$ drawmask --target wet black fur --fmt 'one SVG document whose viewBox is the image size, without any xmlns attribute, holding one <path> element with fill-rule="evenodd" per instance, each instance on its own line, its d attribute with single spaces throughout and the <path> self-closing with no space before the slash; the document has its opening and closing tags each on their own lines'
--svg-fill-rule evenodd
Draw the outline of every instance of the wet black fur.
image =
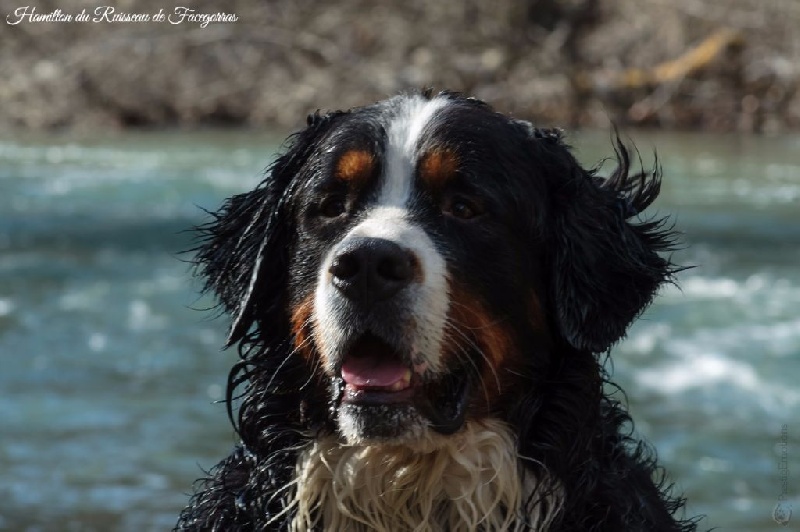
<svg viewBox="0 0 800 532">
<path fill-rule="evenodd" d="M 660 254 L 672 249 L 674 236 L 663 219 L 641 220 L 639 214 L 659 195 L 660 171 L 632 172 L 629 149 L 615 139 L 617 168 L 607 179 L 579 166 L 557 130 L 536 129 L 528 123 L 506 119 L 479 101 L 448 94 L 456 105 L 449 119 L 438 125 L 449 130 L 450 141 L 471 145 L 469 165 L 496 178 L 487 195 L 505 202 L 502 218 L 484 234 L 504 226 L 506 240 L 526 258 L 512 274 L 516 283 L 532 285 L 541 297 L 549 333 L 544 339 L 518 319 L 519 342 L 527 354 L 518 387 L 497 406 L 495 414 L 507 421 L 518 433 L 519 451 L 532 471 L 546 470 L 562 486 L 565 504 L 552 530 L 599 531 L 695 531 L 695 520 L 681 518 L 683 499 L 672 496 L 651 450 L 631 434 L 632 422 L 604 371 L 604 355 L 650 302 L 660 284 L 671 281 L 677 268 Z M 286 487 L 292 478 L 297 452 L 316 434 L 333 430 L 325 396 L 313 371 L 297 356 L 289 356 L 292 346 L 288 309 L 297 285 L 309 282 L 291 269 L 312 270 L 316 264 L 298 264 L 296 211 L 305 186 L 302 177 L 320 170 L 319 145 L 339 142 L 336 131 L 361 120 L 380 134 L 376 108 L 311 116 L 306 129 L 290 138 L 285 152 L 272 166 L 265 181 L 255 190 L 230 198 L 209 223 L 200 228 L 201 241 L 196 258 L 199 273 L 233 319 L 227 344 L 238 347 L 240 360 L 230 372 L 227 393 L 229 414 L 242 442 L 198 484 L 195 493 L 176 526 L 177 530 L 287 530 L 292 516 L 288 512 L 267 528 L 266 523 L 282 512 Z M 481 263 L 492 259 L 475 256 L 476 264 L 455 264 L 455 275 L 475 273 L 470 281 L 485 284 L 503 273 Z M 496 310 L 520 304 L 509 293 L 497 295 L 489 306 Z M 534 505 L 549 487 L 543 486 L 527 503 Z"/>
</svg>

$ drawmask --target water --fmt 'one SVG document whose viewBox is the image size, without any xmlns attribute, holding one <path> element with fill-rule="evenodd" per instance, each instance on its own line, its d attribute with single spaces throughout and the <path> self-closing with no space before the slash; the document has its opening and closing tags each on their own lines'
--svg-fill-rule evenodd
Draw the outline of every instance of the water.
<svg viewBox="0 0 800 532">
<path fill-rule="evenodd" d="M 167 530 L 174 524 L 193 480 L 227 453 L 235 440 L 219 401 L 234 353 L 220 352 L 226 321 L 195 309 L 208 307 L 179 252 L 192 246 L 191 235 L 181 231 L 205 220 L 201 208 L 214 209 L 225 196 L 254 187 L 280 139 L 273 135 L 244 132 L 123 134 L 97 138 L 59 137 L 0 139 L 0 530 Z M 658 211 L 673 213 L 689 247 L 675 256 L 678 262 L 698 266 L 680 275 L 680 288 L 668 287 L 614 353 L 614 375 L 627 392 L 638 430 L 655 444 L 666 467 L 690 501 L 688 514 L 708 514 L 705 526 L 737 531 L 777 530 L 770 515 L 781 494 L 782 425 L 787 425 L 788 496 L 800 510 L 800 267 L 800 137 L 762 138 L 636 133 L 635 137 L 646 161 L 655 146 L 668 173 Z M 608 153 L 608 134 L 583 133 L 571 139 L 583 161 L 593 163 Z"/>
</svg>

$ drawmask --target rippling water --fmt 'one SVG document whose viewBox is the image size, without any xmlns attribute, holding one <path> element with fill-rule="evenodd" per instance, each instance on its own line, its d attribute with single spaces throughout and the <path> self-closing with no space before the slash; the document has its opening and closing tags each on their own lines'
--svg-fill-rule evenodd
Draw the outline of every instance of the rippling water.
<svg viewBox="0 0 800 532">
<path fill-rule="evenodd" d="M 173 526 L 192 481 L 229 451 L 234 439 L 219 401 L 234 353 L 220 352 L 226 321 L 195 309 L 207 308 L 212 301 L 197 296 L 198 287 L 178 252 L 191 246 L 191 235 L 182 231 L 204 220 L 201 207 L 214 210 L 225 196 L 254 187 L 280 139 L 263 133 L 124 134 L 101 138 L 50 137 L 0 140 L 0 530 L 166 530 Z M 788 469 L 788 497 L 800 513 L 800 186 L 800 137 L 742 138 L 731 136 L 634 134 L 645 160 L 656 146 L 667 173 L 658 211 L 673 214 L 688 246 L 675 260 L 697 267 L 680 274 L 680 288 L 668 287 L 614 353 L 614 375 L 626 390 L 639 432 L 654 442 L 666 467 L 690 501 L 688 514 L 707 514 L 706 527 L 743 531 L 777 530 L 771 514 L 782 493 L 781 471 Z M 571 139 L 584 163 L 591 164 L 608 154 L 609 135 L 584 133 Z M 781 431 L 785 424 L 789 446 L 784 456 Z"/>
</svg>

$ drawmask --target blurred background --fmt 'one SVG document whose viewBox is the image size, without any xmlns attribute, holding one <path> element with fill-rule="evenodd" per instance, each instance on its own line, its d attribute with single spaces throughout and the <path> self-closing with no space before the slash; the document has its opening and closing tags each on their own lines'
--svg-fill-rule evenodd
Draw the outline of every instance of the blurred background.
<svg viewBox="0 0 800 532">
<path fill-rule="evenodd" d="M 704 528 L 735 531 L 785 530 L 773 518 L 800 508 L 800 119 L 800 0 L 516 0 L 445 2 L 411 0 L 396 6 L 363 0 L 110 1 L 117 14 L 152 14 L 184 5 L 198 13 L 237 15 L 233 22 L 53 22 L 20 18 L 18 8 L 35 8 L 35 15 L 93 13 L 98 4 L 74 0 L 0 1 L 5 21 L 0 28 L 0 413 L 0 530 L 142 531 L 171 529 L 195 478 L 228 453 L 235 439 L 220 401 L 235 352 L 221 352 L 227 319 L 215 318 L 181 251 L 192 247 L 191 229 L 226 197 L 254 187 L 287 134 L 303 126 L 307 112 L 363 105 L 405 89 L 427 86 L 463 91 L 538 125 L 565 127 L 580 160 L 591 166 L 610 154 L 610 124 L 616 123 L 638 144 L 647 165 L 656 149 L 665 170 L 664 191 L 652 214 L 671 213 L 687 244 L 675 261 L 696 266 L 680 275 L 678 288 L 669 286 L 613 353 L 613 375 L 627 392 L 638 432 L 655 444 L 671 477 L 689 499 L 687 514 L 705 514 Z"/>
</svg>

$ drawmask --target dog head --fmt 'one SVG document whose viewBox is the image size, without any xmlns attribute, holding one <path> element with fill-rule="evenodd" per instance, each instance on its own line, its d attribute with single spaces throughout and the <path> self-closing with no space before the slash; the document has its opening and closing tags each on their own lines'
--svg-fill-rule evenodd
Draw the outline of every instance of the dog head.
<svg viewBox="0 0 800 532">
<path fill-rule="evenodd" d="M 628 151 L 617 141 L 618 169 L 606 179 L 580 167 L 556 131 L 540 129 L 497 113 L 480 101 L 446 93 L 433 96 L 427 93 L 400 96 L 371 106 L 309 118 L 308 128 L 294 136 L 259 188 L 230 199 L 207 227 L 197 260 L 210 288 L 233 317 L 228 343 L 246 343 L 251 363 L 268 368 L 258 378 L 269 379 L 270 394 L 303 389 L 303 417 L 326 420 L 348 443 L 405 443 L 458 431 L 467 419 L 492 416 L 514 400 L 514 392 L 526 376 L 552 364 L 556 345 L 599 354 L 617 341 L 671 273 L 671 264 L 657 253 L 670 247 L 669 236 L 658 221 L 632 223 L 628 221 L 651 203 L 659 189 L 658 173 L 629 175 Z"/>
</svg>

